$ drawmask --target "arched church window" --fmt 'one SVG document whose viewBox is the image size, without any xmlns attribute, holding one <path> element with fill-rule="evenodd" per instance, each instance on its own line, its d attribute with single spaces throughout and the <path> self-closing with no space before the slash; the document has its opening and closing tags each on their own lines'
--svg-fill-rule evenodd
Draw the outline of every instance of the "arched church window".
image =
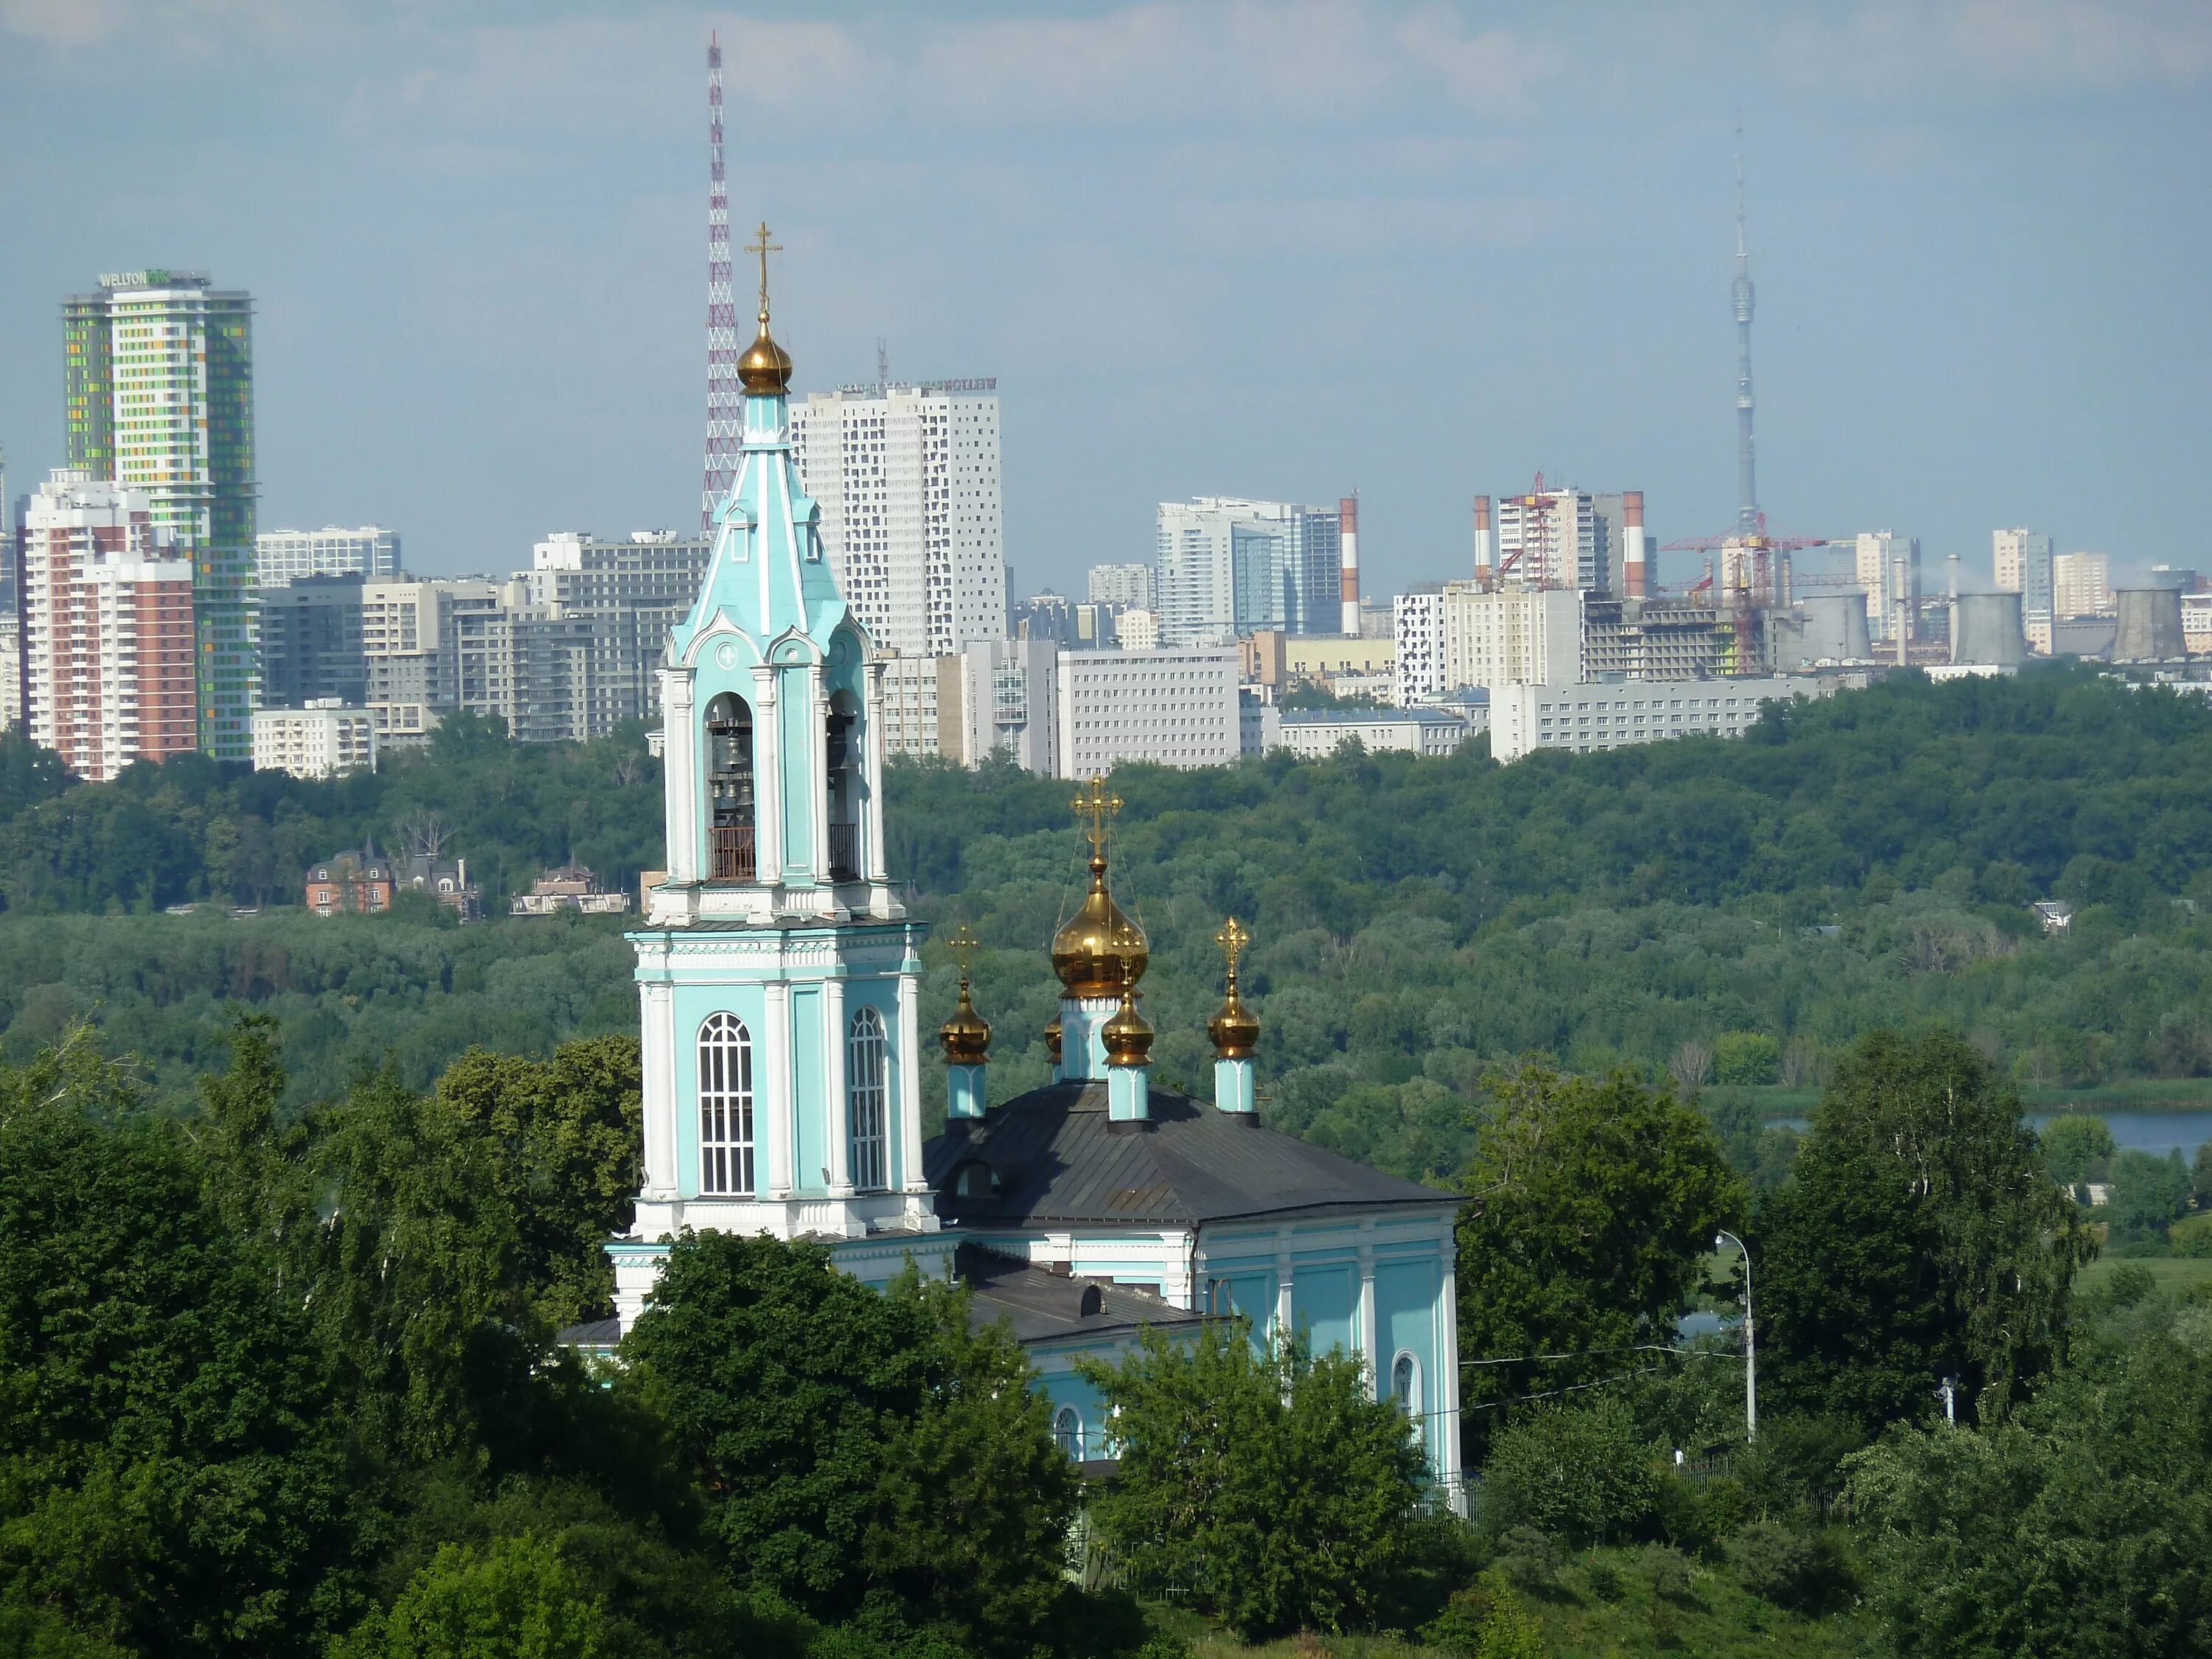
<svg viewBox="0 0 2212 1659">
<path fill-rule="evenodd" d="M 717 881 L 752 882 L 756 870 L 754 752 L 754 728 L 750 708 L 734 694 L 724 692 L 709 702 L 706 714 L 708 788 L 709 801 L 709 878 Z"/>
<path fill-rule="evenodd" d="M 859 715 L 850 692 L 841 690 L 832 696 L 827 718 L 826 760 L 829 816 L 829 860 L 832 880 L 854 881 L 860 878 L 859 838 L 860 791 Z"/>
<path fill-rule="evenodd" d="M 1394 1363 L 1391 1377 L 1391 1396 L 1412 1420 L 1418 1434 L 1422 1423 L 1419 1362 L 1411 1352 L 1401 1351 Z"/>
<path fill-rule="evenodd" d="M 1060 1407 L 1054 1419 L 1054 1432 L 1055 1440 L 1062 1452 L 1073 1460 L 1080 1462 L 1083 1456 L 1083 1432 L 1080 1415 L 1073 1406 Z"/>
<path fill-rule="evenodd" d="M 728 1012 L 711 1014 L 700 1028 L 698 1051 L 698 1097 L 700 1123 L 701 1190 L 704 1194 L 750 1195 L 755 1188 L 754 1103 L 750 1036 L 743 1023 Z"/>
<path fill-rule="evenodd" d="M 883 1018 L 874 1008 L 863 1006 L 853 1012 L 848 1027 L 848 1071 L 852 1181 L 857 1191 L 879 1191 L 888 1187 L 887 1129 L 887 1047 Z"/>
</svg>

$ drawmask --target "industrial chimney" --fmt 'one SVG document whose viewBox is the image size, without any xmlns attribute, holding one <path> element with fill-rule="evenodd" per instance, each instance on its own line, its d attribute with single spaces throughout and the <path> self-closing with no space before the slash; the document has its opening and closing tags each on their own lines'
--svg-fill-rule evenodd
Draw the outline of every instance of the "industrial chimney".
<svg viewBox="0 0 2212 1659">
<path fill-rule="evenodd" d="M 1623 575 L 1626 597 L 1641 599 L 1649 594 L 1643 495 L 1640 490 L 1631 490 L 1623 494 L 1624 545 Z"/>
<path fill-rule="evenodd" d="M 1491 583 L 1493 562 L 1493 536 L 1492 517 L 1492 499 L 1487 495 L 1478 495 L 1474 500 L 1474 578 L 1479 586 L 1486 590 Z"/>
<path fill-rule="evenodd" d="M 1358 637 L 1361 624 L 1357 537 L 1357 495 L 1340 499 L 1340 538 L 1341 565 L 1340 611 L 1340 631 L 1346 637 Z"/>
</svg>

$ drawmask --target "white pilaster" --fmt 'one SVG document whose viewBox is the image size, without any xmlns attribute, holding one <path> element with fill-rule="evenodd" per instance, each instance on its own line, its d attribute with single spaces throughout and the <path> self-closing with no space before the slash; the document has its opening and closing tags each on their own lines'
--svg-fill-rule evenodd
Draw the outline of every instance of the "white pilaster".
<svg viewBox="0 0 2212 1659">
<path fill-rule="evenodd" d="M 1287 1233 L 1279 1234 L 1276 1261 L 1277 1297 L 1275 1333 L 1279 1340 L 1296 1329 L 1293 1293 L 1294 1263 L 1290 1249 Z"/>
<path fill-rule="evenodd" d="M 896 1069 L 899 1121 L 900 1186 L 908 1194 L 922 1194 L 928 1190 L 923 1167 L 921 1126 L 918 969 L 908 967 L 899 975 L 897 1043 L 891 1061 Z"/>
<path fill-rule="evenodd" d="M 774 981 L 763 987 L 765 1007 L 763 1043 L 765 1098 L 757 1101 L 756 1121 L 772 1125 L 769 1153 L 770 1198 L 780 1201 L 790 1199 L 795 1188 L 795 1160 L 798 1127 L 793 1079 L 790 987 L 786 982 Z"/>
<path fill-rule="evenodd" d="M 854 1191 L 850 1155 L 852 1127 L 848 1073 L 847 1019 L 844 979 L 832 976 L 823 983 L 825 1055 L 823 1070 L 828 1095 L 828 1186 L 832 1196 L 849 1196 Z"/>
<path fill-rule="evenodd" d="M 866 793 L 865 833 L 866 846 L 863 872 L 871 884 L 880 885 L 889 882 L 883 804 L 885 769 L 883 703 L 883 664 L 872 660 L 865 667 L 866 734 L 864 786 Z"/>
<path fill-rule="evenodd" d="M 767 886 L 778 884 L 782 868 L 782 826 L 781 728 L 778 714 L 777 671 L 770 665 L 761 665 L 751 669 L 755 687 L 756 880 Z"/>
<path fill-rule="evenodd" d="M 1460 1369 L 1456 1310 L 1455 1237 L 1448 1224 L 1443 1243 L 1438 1326 L 1441 1335 L 1435 1373 L 1425 1391 L 1425 1408 L 1436 1413 L 1430 1419 L 1442 1478 L 1455 1513 L 1466 1514 L 1466 1494 L 1462 1475 Z"/>
<path fill-rule="evenodd" d="M 644 1162 L 642 1196 L 648 1200 L 669 1200 L 678 1196 L 678 1122 L 681 1106 L 676 1098 L 677 1075 L 672 986 L 665 981 L 647 981 L 641 988 L 641 1107 Z"/>
<path fill-rule="evenodd" d="M 702 874 L 697 842 L 699 737 L 695 720 L 695 676 L 690 670 L 662 670 L 659 675 L 662 698 L 664 750 L 664 793 L 668 828 L 666 852 L 670 881 L 679 884 L 696 883 Z"/>
<path fill-rule="evenodd" d="M 811 694 L 809 706 L 812 712 L 808 748 L 811 772 L 811 797 L 812 805 L 811 866 L 815 882 L 825 885 L 830 881 L 829 807 L 827 770 L 827 726 L 830 707 L 821 667 L 817 666 L 807 671 Z"/>
<path fill-rule="evenodd" d="M 1371 1242 L 1363 1242 L 1358 1248 L 1358 1267 L 1360 1276 L 1358 1323 L 1358 1345 L 1368 1358 L 1368 1388 L 1370 1399 L 1379 1397 L 1385 1355 L 1377 1327 L 1375 1276 L 1375 1248 Z"/>
</svg>

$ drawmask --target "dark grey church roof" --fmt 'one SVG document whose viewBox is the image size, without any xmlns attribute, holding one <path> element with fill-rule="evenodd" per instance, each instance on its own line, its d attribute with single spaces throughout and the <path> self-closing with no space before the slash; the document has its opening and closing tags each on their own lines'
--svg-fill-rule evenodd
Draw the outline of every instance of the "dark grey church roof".
<svg viewBox="0 0 2212 1659">
<path fill-rule="evenodd" d="M 1157 1294 L 1114 1285 L 1111 1281 L 1060 1273 L 971 1243 L 962 1243 L 956 1253 L 957 1276 L 972 1290 L 971 1318 L 981 1326 L 1007 1319 L 1017 1340 L 1025 1344 L 1062 1338 L 1091 1340 L 1150 1327 L 1165 1329 L 1203 1324 L 1206 1316 L 1179 1308 Z"/>
<path fill-rule="evenodd" d="M 1109 1125 L 1106 1085 L 1094 1081 L 1051 1085 L 994 1108 L 983 1120 L 956 1120 L 924 1147 L 925 1170 L 945 1221 L 984 1227 L 1067 1223 L 1174 1225 L 1353 1207 L 1452 1206 L 1458 1196 L 1400 1179 L 1162 1086 L 1151 1089 L 1149 1125 Z"/>
</svg>

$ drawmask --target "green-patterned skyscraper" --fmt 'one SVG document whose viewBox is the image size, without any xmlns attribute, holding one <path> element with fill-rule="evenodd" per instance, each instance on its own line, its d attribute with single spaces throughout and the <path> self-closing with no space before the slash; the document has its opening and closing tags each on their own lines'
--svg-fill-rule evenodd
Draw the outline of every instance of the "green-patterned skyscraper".
<svg viewBox="0 0 2212 1659">
<path fill-rule="evenodd" d="M 206 272 L 148 270 L 102 276 L 99 292 L 69 297 L 64 309 L 68 465 L 149 495 L 155 526 L 171 530 L 180 554 L 189 549 L 194 573 L 200 747 L 218 758 L 249 760 L 257 665 L 253 599 L 256 499 L 250 295 L 213 289 Z"/>
</svg>

